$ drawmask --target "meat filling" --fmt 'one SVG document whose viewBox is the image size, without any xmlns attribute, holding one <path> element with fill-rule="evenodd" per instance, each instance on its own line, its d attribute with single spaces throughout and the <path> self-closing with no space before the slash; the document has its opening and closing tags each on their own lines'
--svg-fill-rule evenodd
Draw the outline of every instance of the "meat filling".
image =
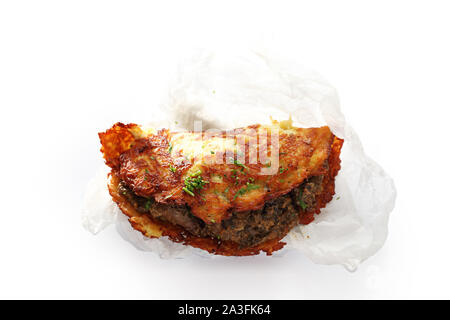
<svg viewBox="0 0 450 320">
<path fill-rule="evenodd" d="M 298 187 L 294 189 L 289 193 L 266 203 L 262 209 L 243 212 L 233 212 L 230 218 L 224 220 L 220 223 L 208 224 L 191 213 L 189 207 L 185 205 L 181 206 L 157 203 L 152 199 L 138 196 L 129 189 L 123 181 L 119 185 L 119 191 L 139 212 L 150 215 L 154 218 L 169 222 L 173 224 L 181 226 L 187 231 L 196 236 L 203 237 L 210 237 L 222 240 L 228 240 L 236 243 L 243 247 L 252 247 L 268 240 L 278 238 L 298 223 L 300 212 L 307 212 L 309 208 L 314 208 L 317 195 L 322 191 L 323 176 L 316 176 L 310 178 Z"/>
</svg>

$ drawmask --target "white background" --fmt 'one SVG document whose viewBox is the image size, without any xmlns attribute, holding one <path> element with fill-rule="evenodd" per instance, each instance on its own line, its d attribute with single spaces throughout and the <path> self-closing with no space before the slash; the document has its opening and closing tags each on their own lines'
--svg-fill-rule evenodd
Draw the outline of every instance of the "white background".
<svg viewBox="0 0 450 320">
<path fill-rule="evenodd" d="M 450 6 L 447 1 L 237 1 L 191 1 L 180 2 L 94 1 L 2 1 L 0 5 L 0 71 L 1 147 L 0 298 L 237 298 L 449 298 L 450 270 L 449 244 L 450 202 L 449 174 Z M 113 227 L 94 237 L 81 227 L 80 211 L 84 188 L 101 163 L 97 133 L 117 121 L 142 123 L 147 111 L 159 103 L 178 60 L 193 48 L 219 46 L 262 46 L 274 49 L 323 74 L 339 91 L 344 114 L 360 136 L 368 154 L 383 166 L 394 178 L 398 192 L 396 207 L 391 216 L 387 243 L 377 254 L 363 263 L 357 272 L 349 273 L 343 267 L 316 265 L 294 251 L 281 258 L 252 257 L 232 260 L 226 258 L 208 259 L 197 257 L 178 260 L 162 260 L 153 254 L 139 251 L 120 238 Z"/>
</svg>

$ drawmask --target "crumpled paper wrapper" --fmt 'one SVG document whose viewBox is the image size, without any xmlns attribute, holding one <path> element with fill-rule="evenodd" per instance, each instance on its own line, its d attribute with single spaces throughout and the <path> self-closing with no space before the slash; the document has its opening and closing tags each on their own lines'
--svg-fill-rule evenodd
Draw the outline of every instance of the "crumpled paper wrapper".
<svg viewBox="0 0 450 320">
<path fill-rule="evenodd" d="M 308 127 L 328 125 L 335 134 L 345 140 L 341 155 L 342 167 L 336 179 L 336 194 L 333 199 L 310 224 L 295 227 L 284 239 L 287 244 L 282 250 L 275 252 L 275 256 L 282 255 L 288 250 L 297 250 L 318 264 L 340 264 L 352 271 L 363 261 L 378 251 L 386 240 L 389 214 L 394 208 L 396 193 L 393 181 L 383 169 L 365 154 L 357 134 L 346 122 L 340 110 L 336 90 L 317 74 L 304 69 L 285 59 L 281 60 L 269 55 L 251 51 L 242 53 L 200 51 L 181 63 L 177 75 L 169 87 L 168 97 L 150 118 L 152 122 L 142 124 L 158 128 L 166 127 L 176 130 L 193 130 L 194 121 L 202 120 L 202 129 L 229 129 L 257 123 L 268 123 L 271 119 L 284 120 L 292 117 L 295 126 Z M 207 257 L 215 257 L 202 250 L 174 243 L 165 237 L 154 239 L 147 238 L 130 226 L 127 219 L 112 201 L 106 186 L 109 169 L 104 165 L 88 185 L 83 206 L 83 226 L 94 234 L 114 223 L 121 236 L 139 249 L 153 252 L 164 258 L 177 258 L 197 254 Z"/>
</svg>

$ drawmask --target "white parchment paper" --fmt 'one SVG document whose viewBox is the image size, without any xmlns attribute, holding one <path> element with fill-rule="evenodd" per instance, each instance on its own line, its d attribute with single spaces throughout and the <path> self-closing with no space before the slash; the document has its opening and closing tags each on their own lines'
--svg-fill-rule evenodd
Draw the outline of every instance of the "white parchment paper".
<svg viewBox="0 0 450 320">
<path fill-rule="evenodd" d="M 181 63 L 177 75 L 169 86 L 168 97 L 154 113 L 150 122 L 144 120 L 142 124 L 158 128 L 167 127 L 174 129 L 193 129 L 194 120 L 201 120 L 203 129 L 230 129 L 257 123 L 269 123 L 271 117 L 280 121 L 292 117 L 295 126 L 306 127 L 328 125 L 336 135 L 345 140 L 341 155 L 342 167 L 336 179 L 336 195 L 311 224 L 294 228 L 285 238 L 287 245 L 274 255 L 281 255 L 288 250 L 297 250 L 318 264 L 340 264 L 351 270 L 355 270 L 359 264 L 379 250 L 386 240 L 389 214 L 394 208 L 396 193 L 393 181 L 379 165 L 366 156 L 357 135 L 347 123 L 339 108 L 339 100 L 335 89 L 317 74 L 302 68 L 292 62 L 259 52 L 222 52 L 200 51 Z M 121 236 L 139 249 L 154 252 L 164 258 L 181 257 L 197 254 L 209 257 L 213 256 L 201 250 L 171 242 L 168 238 L 148 239 L 131 227 L 126 218 L 112 201 L 106 188 L 108 167 L 103 166 L 89 184 L 86 192 L 82 215 L 84 227 L 94 234 L 114 223 Z"/>
</svg>

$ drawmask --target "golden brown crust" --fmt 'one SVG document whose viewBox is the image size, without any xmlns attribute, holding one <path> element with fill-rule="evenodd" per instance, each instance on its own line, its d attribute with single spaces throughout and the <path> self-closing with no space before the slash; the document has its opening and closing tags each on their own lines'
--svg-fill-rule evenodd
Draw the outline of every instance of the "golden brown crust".
<svg viewBox="0 0 450 320">
<path fill-rule="evenodd" d="M 140 128 L 135 124 L 128 124 L 116 123 L 113 127 L 102 133 L 99 133 L 99 136 L 101 144 L 101 152 L 103 153 L 106 164 L 112 168 L 115 169 L 119 168 L 120 163 L 119 160 L 119 156 L 124 152 L 130 149 L 131 145 L 135 141 L 135 137 L 131 131 Z"/>
<path fill-rule="evenodd" d="M 132 226 L 141 232 L 146 236 L 152 238 L 158 238 L 162 236 L 167 236 L 173 241 L 205 250 L 214 254 L 229 256 L 240 256 L 255 255 L 262 251 L 269 255 L 273 252 L 281 249 L 286 244 L 280 240 L 291 230 L 286 229 L 285 231 L 279 238 L 267 241 L 257 246 L 249 248 L 241 248 L 236 244 L 230 241 L 222 241 L 211 238 L 201 238 L 192 235 L 178 226 L 152 218 L 150 215 L 139 213 L 118 191 L 118 186 L 120 179 L 117 173 L 113 170 L 111 174 L 108 188 L 113 199 L 117 204 L 123 213 L 127 215 Z M 315 207 L 311 210 L 299 212 L 299 223 L 303 224 L 307 224 L 314 220 L 314 214 L 320 213 L 320 209 L 324 207 L 332 198 L 334 194 L 334 180 L 340 168 L 340 163 L 339 154 L 344 140 L 335 137 L 331 146 L 328 161 L 328 170 L 324 172 L 323 189 L 322 193 L 318 196 Z"/>
</svg>

